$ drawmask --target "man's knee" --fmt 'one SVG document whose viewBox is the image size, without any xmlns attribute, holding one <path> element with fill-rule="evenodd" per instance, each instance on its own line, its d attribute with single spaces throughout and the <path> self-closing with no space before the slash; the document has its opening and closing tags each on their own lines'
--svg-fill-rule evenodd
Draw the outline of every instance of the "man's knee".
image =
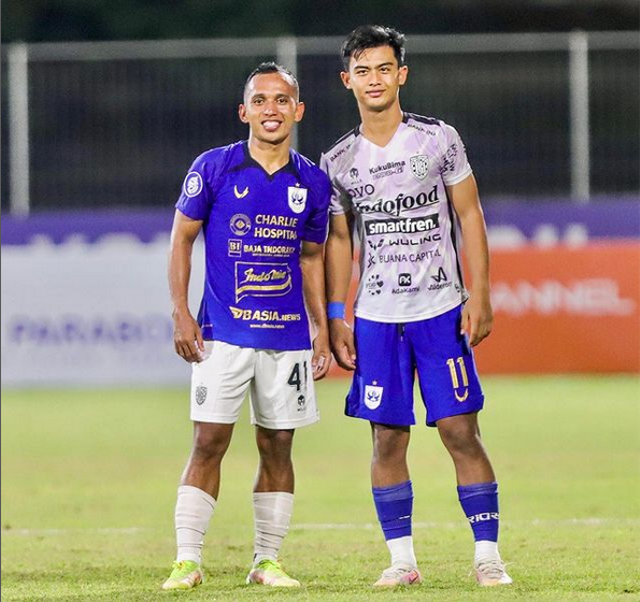
<svg viewBox="0 0 640 602">
<path fill-rule="evenodd" d="M 261 427 L 257 427 L 256 434 L 256 441 L 259 453 L 263 461 L 289 461 L 291 455 L 292 443 L 294 430 L 282 430 L 266 429 Z"/>
<path fill-rule="evenodd" d="M 444 444 L 450 453 L 455 454 L 474 454 L 482 450 L 482 445 L 475 415 L 462 415 L 448 418 L 438 421 L 437 425 L 440 436 Z"/>
<path fill-rule="evenodd" d="M 220 461 L 228 448 L 231 438 L 233 425 L 211 424 L 197 423 L 194 432 L 193 447 L 192 456 L 196 457 L 202 461 L 211 462 Z"/>
<path fill-rule="evenodd" d="M 374 461 L 379 462 L 396 462 L 406 457 L 410 432 L 408 427 L 399 427 L 395 428 L 376 424 L 372 425 L 373 433 L 373 447 Z"/>
</svg>

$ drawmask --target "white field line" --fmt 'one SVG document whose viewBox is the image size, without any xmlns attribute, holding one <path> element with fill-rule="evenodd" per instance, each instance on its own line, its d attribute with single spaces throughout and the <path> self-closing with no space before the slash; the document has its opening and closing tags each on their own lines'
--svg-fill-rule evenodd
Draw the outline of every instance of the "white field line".
<svg viewBox="0 0 640 602">
<path fill-rule="evenodd" d="M 534 519 L 527 521 L 501 521 L 501 526 L 517 528 L 524 527 L 569 527 L 634 526 L 640 527 L 640 519 L 610 518 L 597 518 L 573 518 L 552 520 L 546 519 Z M 11 536 L 36 537 L 49 536 L 65 536 L 75 533 L 87 533 L 112 535 L 117 534 L 128 535 L 152 531 L 152 529 L 139 527 L 129 527 L 127 528 L 83 528 L 39 529 L 2 529 L 2 537 Z M 291 530 L 308 531 L 328 531 L 351 530 L 359 531 L 370 530 L 377 530 L 381 527 L 376 523 L 303 523 L 291 525 Z M 419 522 L 413 523 L 413 529 L 451 529 L 468 528 L 464 520 L 453 522 Z"/>
</svg>

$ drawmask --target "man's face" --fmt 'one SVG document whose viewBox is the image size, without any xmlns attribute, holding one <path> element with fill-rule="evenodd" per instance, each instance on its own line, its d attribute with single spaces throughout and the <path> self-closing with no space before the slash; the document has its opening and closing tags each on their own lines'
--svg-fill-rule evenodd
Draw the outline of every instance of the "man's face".
<svg viewBox="0 0 640 602">
<path fill-rule="evenodd" d="M 296 89 L 290 79 L 279 73 L 269 73 L 255 75 L 246 87 L 244 101 L 239 107 L 239 117 L 242 122 L 249 124 L 252 136 L 258 140 L 270 144 L 279 144 L 286 140 L 289 135 L 294 123 L 301 121 L 304 111 L 304 104 L 298 101 L 296 97 Z"/>
<path fill-rule="evenodd" d="M 400 86 L 404 85 L 409 69 L 405 66 L 399 67 L 393 49 L 389 46 L 382 46 L 364 50 L 357 59 L 352 56 L 349 63 L 349 70 L 340 74 L 345 87 L 352 90 L 360 108 L 374 112 L 381 112 L 389 108 L 397 100 Z"/>
</svg>

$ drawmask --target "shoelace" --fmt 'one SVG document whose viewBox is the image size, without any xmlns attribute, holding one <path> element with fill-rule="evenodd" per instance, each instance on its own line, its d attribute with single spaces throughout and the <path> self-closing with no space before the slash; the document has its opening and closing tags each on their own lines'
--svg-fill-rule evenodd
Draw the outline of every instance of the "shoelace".
<svg viewBox="0 0 640 602">
<path fill-rule="evenodd" d="M 505 566 L 503 562 L 499 559 L 490 559 L 492 560 L 481 561 L 477 564 L 476 569 L 481 573 L 486 576 L 490 578 L 497 579 L 501 578 L 505 571 Z"/>
<path fill-rule="evenodd" d="M 268 570 L 274 572 L 277 576 L 282 577 L 288 577 L 279 563 L 269 560 L 259 563 L 258 568 L 264 570 Z"/>
</svg>

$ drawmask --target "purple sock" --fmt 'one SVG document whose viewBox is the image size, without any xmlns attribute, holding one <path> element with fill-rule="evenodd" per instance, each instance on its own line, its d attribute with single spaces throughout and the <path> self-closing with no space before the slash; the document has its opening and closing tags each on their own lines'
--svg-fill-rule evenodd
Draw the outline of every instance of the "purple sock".
<svg viewBox="0 0 640 602">
<path fill-rule="evenodd" d="M 373 496 L 379 521 L 384 534 L 385 540 L 395 539 L 406 536 L 412 536 L 412 520 L 413 494 L 411 480 L 390 487 L 372 488 Z"/>
<path fill-rule="evenodd" d="M 458 497 L 463 510 L 472 528 L 475 541 L 490 541 L 497 542 L 499 525 L 498 492 L 497 482 L 488 482 L 462 486 L 458 486 Z"/>
</svg>

